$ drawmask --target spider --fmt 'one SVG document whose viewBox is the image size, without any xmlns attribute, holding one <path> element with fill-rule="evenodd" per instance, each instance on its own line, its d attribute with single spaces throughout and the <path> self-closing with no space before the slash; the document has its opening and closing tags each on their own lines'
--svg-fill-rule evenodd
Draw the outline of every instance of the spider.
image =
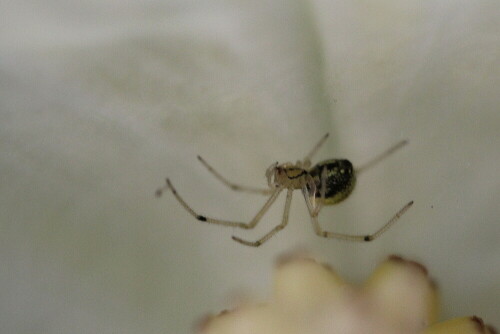
<svg viewBox="0 0 500 334">
<path fill-rule="evenodd" d="M 220 174 L 200 156 L 196 158 L 219 180 L 231 189 L 237 191 L 260 194 L 269 196 L 266 202 L 250 222 L 246 223 L 209 218 L 194 211 L 179 194 L 169 179 L 166 179 L 166 185 L 156 191 L 156 196 L 160 197 L 165 190 L 170 190 L 179 203 L 197 220 L 208 223 L 245 229 L 253 229 L 275 201 L 282 191 L 286 190 L 286 200 L 281 223 L 273 228 L 272 230 L 256 241 L 248 241 L 232 235 L 232 239 L 244 245 L 258 247 L 287 226 L 293 191 L 300 189 L 304 197 L 309 213 L 314 231 L 319 237 L 340 239 L 348 241 L 368 242 L 377 238 L 390 228 L 412 205 L 413 201 L 408 202 L 386 223 L 373 234 L 363 235 L 353 235 L 324 231 L 319 224 L 318 215 L 324 205 L 332 205 L 343 201 L 350 195 L 356 185 L 356 175 L 371 167 L 408 143 L 406 140 L 400 142 L 359 168 L 354 168 L 351 162 L 345 159 L 331 159 L 323 161 L 311 167 L 311 159 L 330 135 L 327 132 L 305 157 L 294 164 L 290 162 L 280 164 L 276 162 L 268 167 L 265 173 L 269 189 L 242 186 L 231 182 Z"/>
</svg>

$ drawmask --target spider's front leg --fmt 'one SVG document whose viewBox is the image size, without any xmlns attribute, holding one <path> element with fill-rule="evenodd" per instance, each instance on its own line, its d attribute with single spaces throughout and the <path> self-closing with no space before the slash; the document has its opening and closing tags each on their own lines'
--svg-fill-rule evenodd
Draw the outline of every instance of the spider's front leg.
<svg viewBox="0 0 500 334">
<path fill-rule="evenodd" d="M 293 191 L 293 189 L 288 189 L 286 198 L 284 211 L 282 219 L 282 222 L 261 238 L 253 242 L 244 240 L 238 237 L 234 236 L 233 235 L 232 239 L 240 243 L 248 246 L 257 247 L 261 245 L 268 240 L 287 225 L 288 221 L 289 214 Z"/>
<path fill-rule="evenodd" d="M 276 188 L 263 206 L 255 216 L 249 223 L 221 220 L 208 217 L 201 215 L 192 209 L 178 193 L 172 184 L 169 179 L 166 179 L 166 185 L 156 191 L 156 196 L 159 197 L 161 196 L 164 190 L 170 190 L 179 203 L 185 208 L 185 210 L 198 220 L 204 222 L 220 225 L 233 227 L 237 227 L 245 229 L 251 229 L 255 227 L 269 208 L 274 202 L 283 189 L 284 188 Z"/>
<path fill-rule="evenodd" d="M 319 224 L 317 215 L 314 210 L 310 205 L 306 196 L 306 201 L 309 211 L 313 228 L 316 234 L 321 237 L 328 238 L 332 238 L 344 240 L 348 241 L 363 242 L 368 242 L 374 240 L 380 236 L 396 223 L 403 214 L 412 206 L 414 202 L 412 201 L 409 202 L 402 208 L 386 223 L 381 227 L 374 233 L 366 235 L 354 235 L 332 232 L 328 231 L 324 231 Z M 304 191 L 304 197 L 306 194 Z"/>
</svg>

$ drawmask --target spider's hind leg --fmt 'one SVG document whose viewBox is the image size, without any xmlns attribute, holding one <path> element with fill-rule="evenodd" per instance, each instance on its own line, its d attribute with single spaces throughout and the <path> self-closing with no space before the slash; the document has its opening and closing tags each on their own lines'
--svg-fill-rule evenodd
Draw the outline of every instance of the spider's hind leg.
<svg viewBox="0 0 500 334">
<path fill-rule="evenodd" d="M 411 201 L 402 208 L 385 224 L 374 233 L 367 235 L 356 235 L 344 234 L 326 231 L 322 230 L 319 224 L 317 216 L 313 216 L 313 214 L 310 209 L 311 221 L 315 232 L 318 236 L 326 238 L 332 238 L 344 240 L 348 241 L 365 242 L 373 241 L 380 236 L 396 223 L 399 218 L 413 205 L 413 201 Z"/>
</svg>

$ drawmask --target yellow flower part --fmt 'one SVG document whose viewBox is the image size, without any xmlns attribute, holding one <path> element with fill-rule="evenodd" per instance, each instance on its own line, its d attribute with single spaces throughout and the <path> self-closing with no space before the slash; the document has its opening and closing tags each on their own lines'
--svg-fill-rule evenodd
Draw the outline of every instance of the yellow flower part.
<svg viewBox="0 0 500 334">
<path fill-rule="evenodd" d="M 418 263 L 395 256 L 391 256 L 379 266 L 368 280 L 361 287 L 346 282 L 330 268 L 309 258 L 294 256 L 280 261 L 277 266 L 274 281 L 274 291 L 271 299 L 268 303 L 242 305 L 236 309 L 208 318 L 200 325 L 199 332 L 203 334 L 364 334 L 492 334 L 497 332 L 490 326 L 486 326 L 480 318 L 473 316 L 456 319 L 436 324 L 438 313 L 438 298 L 435 284 L 430 280 L 425 267 Z"/>
<path fill-rule="evenodd" d="M 454 319 L 444 322 L 436 324 L 432 326 L 423 332 L 423 334 L 441 334 L 445 333 L 454 334 L 482 333 L 489 334 L 496 334 L 497 332 L 495 328 L 488 326 L 484 324 L 481 318 L 474 316 L 466 317 Z"/>
</svg>

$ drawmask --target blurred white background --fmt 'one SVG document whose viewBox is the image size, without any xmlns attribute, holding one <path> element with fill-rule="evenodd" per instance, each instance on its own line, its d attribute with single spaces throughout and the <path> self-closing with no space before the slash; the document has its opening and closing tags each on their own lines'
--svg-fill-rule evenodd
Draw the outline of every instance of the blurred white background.
<svg viewBox="0 0 500 334">
<path fill-rule="evenodd" d="M 189 333 L 200 316 L 231 307 L 231 296 L 246 294 L 263 300 L 270 291 L 273 264 L 277 256 L 298 247 L 305 248 L 349 278 L 360 283 L 385 256 L 395 253 L 424 263 L 440 286 L 443 299 L 443 319 L 474 313 L 499 326 L 500 271 L 499 170 L 500 3 L 496 0 L 384 1 L 337 1 L 165 0 L 127 1 L 105 0 L 0 1 L 0 333 Z M 254 231 L 241 231 L 196 222 L 168 193 L 158 201 L 153 194 L 168 175 L 181 193 L 200 213 L 226 219 L 249 220 L 265 200 L 257 195 L 234 194 L 212 177 L 195 159 L 198 153 L 229 178 L 251 186 L 265 185 L 264 172 L 270 163 L 299 160 L 326 131 L 332 136 L 316 158 L 345 157 L 359 165 L 404 138 L 411 144 L 361 176 L 356 190 L 346 202 L 323 210 L 319 220 L 326 230 L 365 234 L 374 231 L 409 200 L 416 200 L 411 210 L 382 238 L 370 244 L 354 244 L 315 237 L 303 199 L 296 192 L 288 227 L 257 250 L 232 242 L 230 235 L 258 239 L 280 221 L 283 202 L 282 197 Z"/>
</svg>

